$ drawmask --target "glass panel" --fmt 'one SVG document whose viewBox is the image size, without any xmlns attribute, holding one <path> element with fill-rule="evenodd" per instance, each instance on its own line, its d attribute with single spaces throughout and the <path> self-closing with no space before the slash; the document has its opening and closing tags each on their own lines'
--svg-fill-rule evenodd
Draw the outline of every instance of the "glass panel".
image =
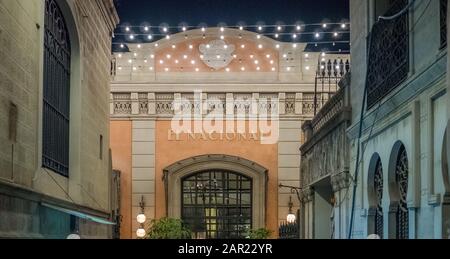
<svg viewBox="0 0 450 259">
<path fill-rule="evenodd" d="M 198 238 L 206 237 L 209 238 L 245 238 L 252 224 L 252 188 L 251 179 L 247 178 L 236 173 L 225 171 L 207 171 L 194 174 L 182 181 L 183 191 L 183 197 L 182 218 L 189 226 Z"/>
</svg>

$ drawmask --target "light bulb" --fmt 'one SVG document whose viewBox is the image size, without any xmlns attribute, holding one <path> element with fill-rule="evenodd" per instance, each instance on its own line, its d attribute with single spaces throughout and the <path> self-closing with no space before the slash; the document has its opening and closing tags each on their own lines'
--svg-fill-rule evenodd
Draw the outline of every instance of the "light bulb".
<svg viewBox="0 0 450 259">
<path fill-rule="evenodd" d="M 220 30 L 222 32 L 224 32 L 225 28 L 224 30 L 224 27 L 221 27 Z"/>
<path fill-rule="evenodd" d="M 346 24 L 344 22 L 341 26 L 342 29 L 345 29 L 346 28 Z"/>
<path fill-rule="evenodd" d="M 261 31 L 263 30 L 263 27 L 262 26 L 258 26 L 258 30 Z"/>
<path fill-rule="evenodd" d="M 172 45 L 172 49 L 175 49 L 176 47 L 176 45 Z"/>
<path fill-rule="evenodd" d="M 142 213 L 137 216 L 137 221 L 140 225 L 141 224 L 145 223 L 146 219 L 146 218 L 145 214 L 142 214 Z"/>
<path fill-rule="evenodd" d="M 305 68 L 306 70 L 310 70 L 310 66 L 306 66 Z"/>
<path fill-rule="evenodd" d="M 124 48 L 125 47 L 123 43 L 122 45 L 121 43 L 120 48 Z"/>
<path fill-rule="evenodd" d="M 127 26 L 125 29 L 125 31 L 129 32 L 130 31 L 130 27 Z"/>
<path fill-rule="evenodd" d="M 276 68 L 274 67 L 273 66 L 271 70 L 273 71 L 276 71 Z"/>
<path fill-rule="evenodd" d="M 239 29 L 240 30 L 242 31 L 244 28 L 243 26 L 240 26 Z"/>
<path fill-rule="evenodd" d="M 137 47 L 138 48 L 140 49 L 142 47 L 141 44 L 138 44 Z"/>
<path fill-rule="evenodd" d="M 287 222 L 292 224 L 293 223 L 297 222 L 296 221 L 296 215 L 291 213 L 289 214 L 288 214 L 287 218 Z"/>
<path fill-rule="evenodd" d="M 244 43 L 243 45 L 242 43 L 241 48 L 244 49 L 245 47 Z"/>
<path fill-rule="evenodd" d="M 201 29 L 202 32 L 205 32 L 206 30 L 205 26 L 204 28 L 203 26 Z"/>
<path fill-rule="evenodd" d="M 182 28 L 182 31 L 186 31 L 187 29 L 184 25 Z"/>
<path fill-rule="evenodd" d="M 132 41 L 135 37 L 134 35 L 130 35 L 129 37 Z"/>
<path fill-rule="evenodd" d="M 170 35 L 167 35 L 166 38 L 168 41 L 170 39 Z"/>
<path fill-rule="evenodd" d="M 142 238 L 145 237 L 146 233 L 146 231 L 144 229 L 140 228 L 136 231 L 136 234 L 138 238 Z"/>
<path fill-rule="evenodd" d="M 334 34 L 334 37 L 337 37 L 338 35 L 338 33 L 336 31 Z"/>
<path fill-rule="evenodd" d="M 295 40 L 297 38 L 297 34 L 293 34 L 292 36 Z"/>
<path fill-rule="evenodd" d="M 257 39 L 260 39 L 261 37 L 261 35 L 257 35 Z"/>
<path fill-rule="evenodd" d="M 144 31 L 149 31 L 149 27 L 147 26 L 145 26 L 144 29 Z"/>
<path fill-rule="evenodd" d="M 163 27 L 163 32 L 167 32 L 168 30 L 168 28 L 167 27 Z"/>
<path fill-rule="evenodd" d="M 281 31 L 282 29 L 281 25 L 280 27 L 279 25 L 277 28 L 278 31 Z"/>
<path fill-rule="evenodd" d="M 278 44 L 276 44 L 276 48 L 279 49 L 280 47 L 280 45 Z"/>
<path fill-rule="evenodd" d="M 293 44 L 293 48 L 297 48 L 297 44 Z"/>
<path fill-rule="evenodd" d="M 279 34 L 275 34 L 275 38 L 279 38 Z"/>
<path fill-rule="evenodd" d="M 263 47 L 262 43 L 261 45 L 260 43 L 258 46 L 259 49 L 262 49 Z"/>
<path fill-rule="evenodd" d="M 319 33 L 315 33 L 315 38 L 319 38 L 320 36 L 320 34 Z"/>
<path fill-rule="evenodd" d="M 266 58 L 270 59 L 271 55 L 269 53 L 268 55 L 267 53 Z"/>
<path fill-rule="evenodd" d="M 193 49 L 193 45 L 189 45 L 189 49 Z"/>
<path fill-rule="evenodd" d="M 309 54 L 307 53 L 305 53 L 305 58 L 309 58 Z"/>
<path fill-rule="evenodd" d="M 230 72 L 230 68 L 226 68 L 226 72 Z"/>
<path fill-rule="evenodd" d="M 299 25 L 297 25 L 296 28 L 297 31 L 300 31 L 301 30 L 301 26 Z"/>
<path fill-rule="evenodd" d="M 260 67 L 257 67 L 256 70 L 259 71 L 260 71 Z"/>
<path fill-rule="evenodd" d="M 327 28 L 327 24 L 326 23 L 322 25 L 323 28 Z"/>
<path fill-rule="evenodd" d="M 152 41 L 153 37 L 152 35 L 148 35 L 147 37 L 150 41 L 151 39 Z"/>
</svg>

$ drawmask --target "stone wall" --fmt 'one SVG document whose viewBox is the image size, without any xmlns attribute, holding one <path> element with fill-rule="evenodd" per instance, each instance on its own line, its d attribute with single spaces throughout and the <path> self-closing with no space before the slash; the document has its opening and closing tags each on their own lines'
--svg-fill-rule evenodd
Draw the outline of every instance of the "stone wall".
<svg viewBox="0 0 450 259">
<path fill-rule="evenodd" d="M 31 191 L 92 208 L 106 215 L 110 213 L 109 195 L 110 189 L 110 179 L 108 151 L 108 144 L 103 145 L 103 158 L 100 158 L 100 135 L 105 140 L 109 139 L 109 116 L 108 103 L 112 32 L 118 21 L 118 18 L 111 0 L 57 0 L 69 28 L 72 50 L 71 79 L 70 150 L 70 177 L 66 178 L 41 168 L 42 146 L 42 114 L 43 64 L 44 14 L 45 10 L 44 1 L 6 0 L 0 2 L 0 84 L 0 121 L 5 122 L 0 124 L 0 181 L 14 184 L 18 189 L 25 188 Z M 10 139 L 10 115 L 11 107 L 17 107 L 17 128 L 15 141 Z M 10 226 L 10 231 L 14 231 L 14 226 Z M 88 236 L 97 236 L 94 232 Z"/>
</svg>

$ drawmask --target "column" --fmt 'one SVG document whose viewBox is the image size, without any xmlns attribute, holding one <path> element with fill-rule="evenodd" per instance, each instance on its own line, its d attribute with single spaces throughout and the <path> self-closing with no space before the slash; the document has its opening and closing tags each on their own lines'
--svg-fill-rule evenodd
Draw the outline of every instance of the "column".
<svg viewBox="0 0 450 259">
<path fill-rule="evenodd" d="M 145 207 L 145 213 L 147 217 L 147 222 L 150 222 L 155 216 L 155 120 L 144 121 L 133 121 L 132 124 L 132 233 L 135 238 L 135 232 L 140 225 L 136 222 L 136 217 L 140 212 L 139 202 L 141 201 L 141 197 L 144 197 Z"/>
</svg>

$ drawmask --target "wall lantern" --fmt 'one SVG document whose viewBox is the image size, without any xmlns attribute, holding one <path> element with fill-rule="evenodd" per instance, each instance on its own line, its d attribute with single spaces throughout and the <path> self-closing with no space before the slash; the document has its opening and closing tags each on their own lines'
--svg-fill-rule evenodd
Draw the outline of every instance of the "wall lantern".
<svg viewBox="0 0 450 259">
<path fill-rule="evenodd" d="M 145 215 L 145 205 L 144 196 L 142 196 L 141 199 L 140 206 L 141 210 L 140 214 L 137 215 L 137 221 L 140 225 L 141 226 L 137 229 L 136 234 L 138 238 L 143 238 L 146 236 L 146 232 L 145 227 L 144 225 L 147 219 Z"/>
<path fill-rule="evenodd" d="M 296 222 L 296 216 L 292 211 L 293 204 L 291 195 L 290 197 L 289 206 L 289 214 L 287 216 L 287 222 L 291 224 Z"/>
</svg>

